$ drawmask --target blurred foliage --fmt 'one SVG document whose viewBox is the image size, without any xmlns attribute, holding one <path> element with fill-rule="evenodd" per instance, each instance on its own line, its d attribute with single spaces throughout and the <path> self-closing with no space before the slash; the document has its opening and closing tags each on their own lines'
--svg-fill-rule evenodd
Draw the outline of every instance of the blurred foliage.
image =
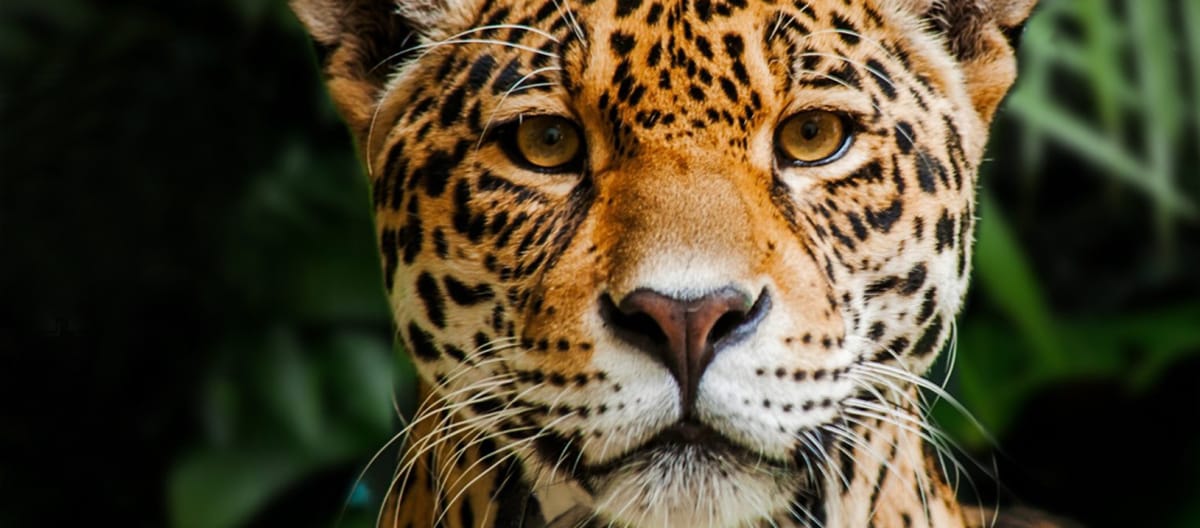
<svg viewBox="0 0 1200 528">
<path fill-rule="evenodd" d="M 972 302 L 957 326 L 958 361 L 952 379 L 952 391 L 987 429 L 1003 438 L 1009 435 L 1041 393 L 1085 380 L 1139 401 L 1139 395 L 1159 389 L 1165 373 L 1177 365 L 1193 364 L 1200 349 L 1200 239 L 1197 235 L 1200 149 L 1200 3 L 1192 1 L 1140 0 L 1045 0 L 1028 24 L 1020 45 L 1020 79 L 1006 102 L 989 150 L 992 161 L 983 167 Z M 1064 440 L 1046 437 L 1041 442 L 1111 456 L 1124 439 L 1147 435 L 1184 435 L 1182 448 L 1194 453 L 1200 446 L 1194 427 L 1151 422 L 1152 431 L 1134 431 L 1142 422 L 1111 410 L 1107 423 L 1090 423 Z M 1200 526 L 1195 505 L 1200 499 L 1200 487 L 1191 482 L 1173 496 L 1174 502 L 1160 496 L 1155 525 Z M 942 404 L 934 411 L 939 423 L 972 452 L 987 451 L 986 434 L 950 406 Z M 1116 526 L 1148 522 L 1142 514 L 1128 509 L 1117 516 L 1066 510 L 1091 524 Z M 1174 412 L 1195 413 L 1200 391 L 1188 384 Z M 1189 454 L 1176 460 L 1182 468 L 1175 477 L 1200 468 L 1200 459 Z M 1120 470 L 1094 473 L 1099 479 L 1135 480 Z M 1086 438 L 1085 430 L 1108 438 Z"/>
<path fill-rule="evenodd" d="M 977 297 L 993 309 L 998 318 L 967 315 L 960 323 L 959 389 L 965 404 L 999 431 L 1014 417 L 1024 399 L 1044 385 L 1079 376 L 1116 378 L 1139 390 L 1154 382 L 1161 370 L 1200 347 L 1200 300 L 1196 296 L 1196 239 L 1178 240 L 1179 225 L 1195 234 L 1200 183 L 1194 168 L 1200 161 L 1195 145 L 1200 133 L 1200 98 L 1193 97 L 1200 83 L 1200 69 L 1200 2 L 1052 0 L 1045 2 L 1028 24 L 1021 43 L 1019 81 L 1006 103 L 996 143 L 1017 144 L 1013 152 L 994 145 L 990 152 L 1019 159 L 1018 170 L 1002 175 L 997 167 L 1011 170 L 1013 159 L 984 166 L 975 262 Z M 1148 206 L 1145 219 L 1128 214 L 1128 225 L 1141 225 L 1156 242 L 1134 272 L 1146 275 L 1122 277 L 1145 291 L 1160 291 L 1185 282 L 1186 289 L 1161 297 L 1171 305 L 1132 306 L 1129 298 L 1110 299 L 1100 310 L 1077 310 L 1073 317 L 1059 316 L 1051 306 L 1052 291 L 1040 277 L 1001 205 L 995 199 L 996 178 L 1011 178 L 1013 173 L 1024 179 L 1017 201 L 1040 202 L 1032 196 L 1044 185 L 1034 178 L 1067 178 L 1085 190 L 1096 182 L 1075 181 L 1091 177 L 1114 191 L 1103 206 L 1118 214 L 1129 201 Z M 1052 148 L 1089 169 L 1051 175 L 1043 163 Z M 957 435 L 973 444 L 981 439 L 978 431 L 956 427 Z M 1133 242 L 1124 249 L 1133 255 L 1145 248 Z M 1131 347 L 1143 352 L 1132 356 L 1123 351 Z"/>
<path fill-rule="evenodd" d="M 368 526 L 394 460 L 389 441 L 398 427 L 397 410 L 411 407 L 412 367 L 395 351 L 374 248 L 366 185 L 343 127 L 331 109 L 303 34 L 280 0 L 189 1 L 150 7 L 119 1 L 103 8 L 81 0 L 10 0 L 0 7 L 0 161 L 1 212 L 31 219 L 31 236 L 3 240 L 13 254 L 43 255 L 43 260 L 2 272 L 6 292 L 27 292 L 30 325 L 63 317 L 88 339 L 70 346 L 72 369 L 101 380 L 59 396 L 95 431 L 110 425 L 109 461 L 87 472 L 73 459 L 54 472 L 39 464 L 23 476 L 79 474 L 87 481 L 127 472 L 148 483 L 114 482 L 90 507 L 101 513 L 120 513 L 129 525 L 223 528 L 250 525 L 330 525 L 345 506 L 340 526 Z M 1193 422 L 1199 397 L 1191 379 L 1200 356 L 1200 176 L 1200 2 L 1185 0 L 1045 0 L 1023 36 L 1020 80 L 998 118 L 982 180 L 973 290 L 956 330 L 957 362 L 948 387 L 1000 442 L 1000 477 L 1018 499 L 1098 525 L 1199 526 L 1200 432 Z M 985 460 L 991 448 L 982 432 L 949 406 L 939 405 L 934 416 L 969 452 Z M 122 461 L 138 457 L 160 465 L 136 474 Z M 1128 506 L 1153 500 L 1155 515 L 1149 522 Z M 1157 448 L 1172 459 L 1165 465 L 1136 453 Z M 24 505 L 42 516 L 58 496 Z M 138 418 L 106 415 L 111 404 Z M 174 322 L 132 328 L 159 316 Z M 2 428 L 0 439 L 24 437 Z M 88 404 L 99 393 L 112 402 Z M 76 448 L 65 439 L 57 453 Z"/>
</svg>

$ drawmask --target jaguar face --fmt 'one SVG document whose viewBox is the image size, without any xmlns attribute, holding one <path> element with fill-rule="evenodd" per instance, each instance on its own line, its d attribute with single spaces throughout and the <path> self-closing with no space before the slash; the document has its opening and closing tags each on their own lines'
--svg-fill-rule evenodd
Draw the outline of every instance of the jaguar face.
<svg viewBox="0 0 1200 528">
<path fill-rule="evenodd" d="M 1003 33 L 1023 19 L 1032 2 L 812 1 L 805 2 L 511 1 L 458 0 L 429 3 L 399 2 L 397 13 L 360 19 L 368 2 L 344 2 L 338 19 L 317 16 L 339 2 L 299 2 L 298 11 L 317 39 L 333 49 L 328 65 L 334 97 L 357 137 L 370 173 L 384 275 L 400 336 L 412 354 L 434 410 L 450 415 L 418 452 L 452 433 L 467 445 L 488 445 L 492 460 L 515 459 L 535 494 L 565 493 L 605 520 L 628 526 L 735 526 L 785 513 L 808 523 L 839 479 L 839 458 L 855 457 L 875 426 L 906 427 L 915 388 L 950 333 L 967 284 L 974 217 L 974 185 L 991 115 L 1012 80 L 1012 53 Z"/>
</svg>

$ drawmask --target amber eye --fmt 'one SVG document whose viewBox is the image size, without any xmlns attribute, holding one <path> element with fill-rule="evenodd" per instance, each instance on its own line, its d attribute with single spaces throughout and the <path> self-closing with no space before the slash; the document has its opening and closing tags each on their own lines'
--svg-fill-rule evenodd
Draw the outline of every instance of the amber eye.
<svg viewBox="0 0 1200 528">
<path fill-rule="evenodd" d="M 582 150 L 582 137 L 576 124 L 570 120 L 557 116 L 542 115 L 524 118 L 517 124 L 512 140 L 513 154 L 522 161 L 536 169 L 553 172 L 573 170 L 581 157 Z"/>
<path fill-rule="evenodd" d="M 819 110 L 812 110 L 799 113 L 785 120 L 776 133 L 776 144 L 779 154 L 786 160 L 794 165 L 807 166 L 817 165 L 830 162 L 840 157 L 849 143 L 850 135 L 845 118 L 832 112 Z"/>
</svg>

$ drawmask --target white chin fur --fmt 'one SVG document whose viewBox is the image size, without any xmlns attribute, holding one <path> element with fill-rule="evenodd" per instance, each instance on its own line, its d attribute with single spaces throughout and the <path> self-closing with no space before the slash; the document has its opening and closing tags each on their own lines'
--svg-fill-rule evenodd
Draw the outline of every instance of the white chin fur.
<svg viewBox="0 0 1200 528">
<path fill-rule="evenodd" d="M 747 463 L 733 455 L 709 452 L 695 447 L 684 447 L 668 450 L 657 450 L 613 472 L 597 490 L 595 506 L 600 517 L 619 526 L 634 528 L 719 528 L 744 526 L 758 520 L 767 519 L 785 509 L 798 484 L 796 476 L 765 464 Z"/>
</svg>

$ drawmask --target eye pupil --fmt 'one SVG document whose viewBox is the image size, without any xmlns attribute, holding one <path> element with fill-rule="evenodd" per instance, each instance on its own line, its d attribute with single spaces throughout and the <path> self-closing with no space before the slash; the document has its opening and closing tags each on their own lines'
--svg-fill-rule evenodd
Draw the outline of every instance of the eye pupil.
<svg viewBox="0 0 1200 528">
<path fill-rule="evenodd" d="M 820 125 L 814 120 L 805 121 L 801 131 L 803 138 L 811 141 L 817 137 L 820 132 Z"/>
<path fill-rule="evenodd" d="M 547 147 L 552 147 L 558 144 L 562 141 L 563 134 L 561 129 L 555 126 L 556 127 L 550 127 L 546 129 L 543 135 L 542 141 Z"/>
</svg>

